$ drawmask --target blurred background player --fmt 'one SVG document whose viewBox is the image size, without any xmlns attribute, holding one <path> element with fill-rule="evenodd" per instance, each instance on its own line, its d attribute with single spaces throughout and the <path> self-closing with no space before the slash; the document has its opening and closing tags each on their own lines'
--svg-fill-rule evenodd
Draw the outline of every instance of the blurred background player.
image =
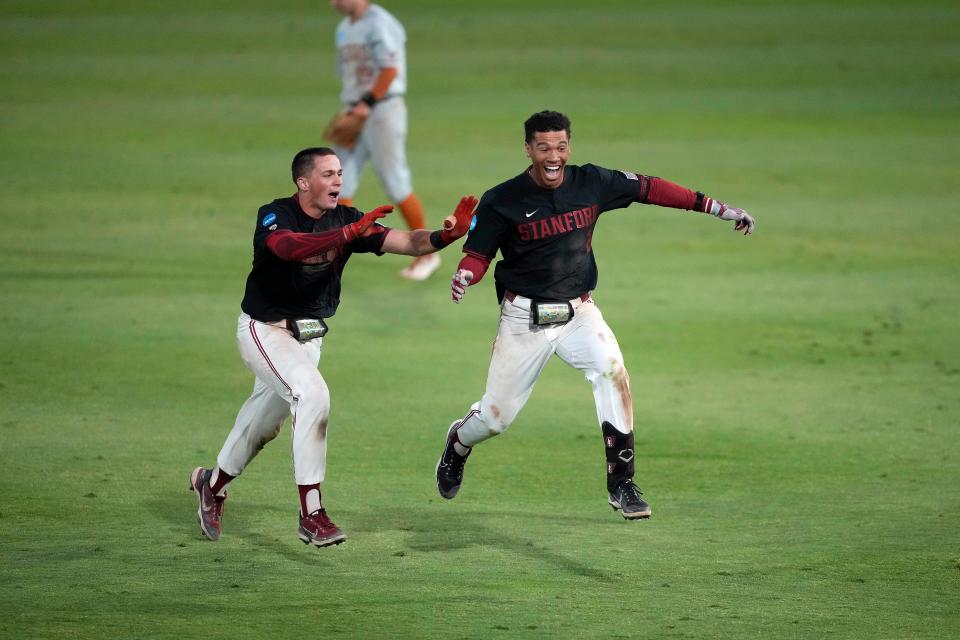
<svg viewBox="0 0 960 640">
<path fill-rule="evenodd" d="M 590 295 L 599 277 L 592 247 L 593 230 L 602 212 L 623 208 L 635 202 L 698 211 L 735 222 L 734 229 L 750 235 L 756 225 L 750 214 L 661 178 L 589 165 L 567 165 L 570 153 L 570 120 L 554 110 L 535 113 L 525 123 L 525 149 L 531 163 L 521 174 L 485 192 L 476 213 L 476 224 L 464 245 L 465 254 L 452 280 L 452 299 L 459 303 L 467 287 L 480 281 L 498 250 L 504 258 L 497 264 L 494 277 L 501 313 L 484 395 L 463 418 L 453 422 L 448 431 L 444 450 L 436 468 L 437 489 L 443 498 L 453 499 L 462 483 L 465 462 L 475 445 L 506 430 L 529 398 L 534 385 L 552 354 L 583 373 L 591 384 L 606 451 L 608 503 L 626 519 L 648 518 L 652 512 L 634 483 L 634 442 L 632 401 L 629 379 L 617 340 Z"/>
<path fill-rule="evenodd" d="M 413 190 L 411 174 L 406 158 L 407 110 L 404 97 L 406 90 L 405 30 L 399 21 L 383 8 L 366 0 L 331 0 L 331 6 L 345 16 L 336 28 L 337 72 L 342 81 L 341 102 L 344 109 L 367 119 L 361 134 L 353 148 L 335 147 L 344 169 L 344 179 L 340 202 L 351 206 L 365 165 L 370 160 L 388 198 L 397 204 L 408 227 L 412 230 L 425 228 L 425 221 L 421 203 Z M 441 263 L 437 253 L 416 257 L 411 264 L 400 272 L 401 276 L 413 280 L 424 280 L 434 273 Z"/>
<path fill-rule="evenodd" d="M 326 330 L 324 319 L 334 316 L 340 301 L 342 272 L 352 253 L 422 255 L 435 252 L 467 232 L 477 200 L 471 196 L 462 198 L 453 216 L 446 219 L 443 231 L 397 231 L 375 223 L 394 208 L 387 205 L 366 213 L 337 203 L 343 183 L 340 161 L 331 148 L 308 148 L 296 154 L 290 167 L 297 190 L 293 196 L 277 199 L 259 208 L 253 238 L 253 265 L 247 281 L 237 328 L 237 341 L 242 360 L 256 376 L 253 392 L 240 410 L 213 468 L 198 467 L 191 473 L 190 486 L 199 499 L 198 519 L 202 533 L 211 540 L 219 540 L 227 484 L 241 473 L 263 447 L 278 435 L 285 416 L 291 415 L 293 471 L 300 496 L 299 538 L 305 543 L 321 547 L 341 543 L 346 537 L 322 507 L 320 485 L 324 481 L 330 401 L 328 387 L 317 367 Z"/>
</svg>

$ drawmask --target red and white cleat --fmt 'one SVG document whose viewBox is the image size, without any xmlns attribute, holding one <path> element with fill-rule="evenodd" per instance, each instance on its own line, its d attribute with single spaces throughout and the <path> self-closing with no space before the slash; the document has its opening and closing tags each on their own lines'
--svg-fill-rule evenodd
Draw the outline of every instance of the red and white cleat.
<svg viewBox="0 0 960 640">
<path fill-rule="evenodd" d="M 327 515 L 325 509 L 321 508 L 307 516 L 301 518 L 298 533 L 300 540 L 306 544 L 312 544 L 319 547 L 323 547 L 340 544 L 345 541 L 346 536 Z"/>
<path fill-rule="evenodd" d="M 218 540 L 221 533 L 221 525 L 224 503 L 227 497 L 227 493 L 225 489 L 222 496 L 215 495 L 210 487 L 209 482 L 212 471 L 198 466 L 192 473 L 190 481 L 190 489 L 197 494 L 199 506 L 197 514 L 197 518 L 202 534 L 212 541 Z"/>
</svg>

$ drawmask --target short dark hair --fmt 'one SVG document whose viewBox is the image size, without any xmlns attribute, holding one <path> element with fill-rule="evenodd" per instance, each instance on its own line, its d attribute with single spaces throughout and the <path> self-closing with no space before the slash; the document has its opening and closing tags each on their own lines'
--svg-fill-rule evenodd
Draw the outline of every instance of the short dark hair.
<svg viewBox="0 0 960 640">
<path fill-rule="evenodd" d="M 534 114 L 527 119 L 524 124 L 525 132 L 525 142 L 530 143 L 537 132 L 564 131 L 567 133 L 568 139 L 571 135 L 571 124 L 569 118 L 562 113 L 554 111 L 546 110 Z"/>
<path fill-rule="evenodd" d="M 314 168 L 315 157 L 322 156 L 336 155 L 332 148 L 324 147 L 311 147 L 300 151 L 294 156 L 291 167 L 292 177 L 295 184 L 297 178 L 305 176 Z"/>
</svg>

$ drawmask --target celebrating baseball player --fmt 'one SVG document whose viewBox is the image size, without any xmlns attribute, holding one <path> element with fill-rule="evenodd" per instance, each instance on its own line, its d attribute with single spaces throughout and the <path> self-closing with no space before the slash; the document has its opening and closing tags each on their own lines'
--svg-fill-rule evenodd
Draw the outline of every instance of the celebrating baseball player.
<svg viewBox="0 0 960 640">
<path fill-rule="evenodd" d="M 411 173 L 406 160 L 407 109 L 404 98 L 406 83 L 405 29 L 396 18 L 380 6 L 364 0 L 331 0 L 331 5 L 345 16 L 336 28 L 337 72 L 342 81 L 341 101 L 344 107 L 325 132 L 343 162 L 344 176 L 341 203 L 351 205 L 365 164 L 370 159 L 386 195 L 397 204 L 404 219 L 411 230 L 426 228 L 422 205 L 413 190 Z M 440 256 L 431 253 L 415 258 L 413 263 L 400 272 L 403 277 L 414 280 L 426 280 L 440 265 Z"/>
<path fill-rule="evenodd" d="M 466 461 L 475 445 L 506 430 L 529 398 L 536 381 L 553 353 L 584 374 L 591 384 L 606 451 L 608 502 L 628 520 L 650 517 L 651 511 L 634 482 L 634 443 L 632 402 L 628 376 L 618 343 L 591 296 L 598 274 L 591 239 L 601 213 L 626 207 L 635 202 L 703 212 L 734 223 L 734 230 L 752 234 L 756 221 L 746 212 L 661 178 L 624 171 L 614 171 L 590 164 L 579 166 L 567 164 L 570 154 L 570 120 L 554 110 L 536 113 L 525 122 L 525 148 L 531 164 L 521 174 L 485 192 L 476 213 L 476 224 L 464 245 L 464 255 L 452 280 L 452 300 L 460 302 L 468 287 L 480 281 L 498 250 L 502 253 L 494 275 L 501 312 L 484 394 L 464 417 L 451 423 L 435 475 L 440 496 L 452 500 L 461 486 Z"/>
<path fill-rule="evenodd" d="M 198 519 L 202 533 L 211 540 L 219 540 L 227 484 L 242 472 L 263 446 L 277 436 L 286 415 L 291 415 L 293 471 L 300 497 L 299 538 L 305 543 L 322 547 L 343 542 L 346 536 L 330 519 L 322 505 L 320 486 L 325 477 L 326 441 L 330 403 L 328 388 L 317 368 L 327 324 L 340 303 L 342 270 L 353 253 L 424 255 L 437 251 L 467 233 L 477 201 L 472 195 L 461 199 L 453 215 L 446 218 L 443 231 L 397 231 L 376 222 L 392 210 L 392 206 L 381 206 L 365 214 L 337 202 L 344 184 L 339 158 L 330 148 L 311 148 L 298 152 L 292 161 L 292 177 L 298 191 L 291 197 L 277 199 L 259 208 L 253 238 L 253 267 L 247 279 L 236 336 L 242 360 L 256 377 L 252 394 L 242 407 L 212 469 L 198 467 L 191 473 L 190 486 L 199 499 Z"/>
</svg>

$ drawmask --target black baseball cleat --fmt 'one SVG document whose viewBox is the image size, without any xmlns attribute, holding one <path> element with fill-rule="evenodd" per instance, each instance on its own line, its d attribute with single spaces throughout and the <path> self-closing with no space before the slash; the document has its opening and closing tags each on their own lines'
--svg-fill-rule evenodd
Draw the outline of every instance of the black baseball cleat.
<svg viewBox="0 0 960 640">
<path fill-rule="evenodd" d="M 649 518 L 652 512 L 649 506 L 641 497 L 642 494 L 631 479 L 627 479 L 618 485 L 616 489 L 609 494 L 608 502 L 615 511 L 620 509 L 622 517 L 629 520 Z"/>
<path fill-rule="evenodd" d="M 445 448 L 436 466 L 436 478 L 438 491 L 441 497 L 448 500 L 455 497 L 462 483 L 465 463 L 470 454 L 463 456 L 457 453 L 454 446 L 455 438 L 454 432 L 460 421 L 454 421 L 448 431 Z"/>
</svg>

